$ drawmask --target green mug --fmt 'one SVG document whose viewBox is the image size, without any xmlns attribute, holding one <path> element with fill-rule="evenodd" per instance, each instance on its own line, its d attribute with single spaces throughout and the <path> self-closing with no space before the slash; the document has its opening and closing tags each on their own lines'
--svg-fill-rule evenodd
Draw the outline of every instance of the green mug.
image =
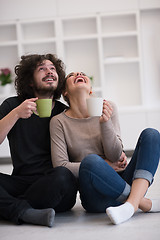
<svg viewBox="0 0 160 240">
<path fill-rule="evenodd" d="M 33 112 L 41 118 L 48 117 L 52 116 L 51 115 L 52 107 L 52 99 L 40 99 L 36 100 L 37 109 L 37 113 Z"/>
</svg>

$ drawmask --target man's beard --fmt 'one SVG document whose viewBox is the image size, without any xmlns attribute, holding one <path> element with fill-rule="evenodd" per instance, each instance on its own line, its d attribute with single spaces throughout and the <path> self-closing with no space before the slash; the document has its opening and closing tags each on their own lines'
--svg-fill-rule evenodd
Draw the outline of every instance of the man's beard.
<svg viewBox="0 0 160 240">
<path fill-rule="evenodd" d="M 48 94 L 46 95 L 50 94 L 53 95 L 55 90 L 56 90 L 57 87 L 50 85 L 50 87 L 46 86 L 48 87 L 43 87 L 34 85 L 34 91 L 41 95 L 45 95 Z"/>
</svg>

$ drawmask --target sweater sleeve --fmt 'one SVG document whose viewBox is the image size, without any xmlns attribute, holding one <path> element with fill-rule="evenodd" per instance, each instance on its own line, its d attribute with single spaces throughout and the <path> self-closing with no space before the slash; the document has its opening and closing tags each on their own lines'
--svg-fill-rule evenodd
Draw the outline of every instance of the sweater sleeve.
<svg viewBox="0 0 160 240">
<path fill-rule="evenodd" d="M 110 102 L 112 106 L 113 110 L 113 112 L 111 118 L 106 122 L 101 123 L 101 130 L 102 142 L 104 151 L 106 158 L 107 159 L 112 162 L 114 162 L 118 161 L 120 157 L 123 150 L 123 146 L 122 141 L 120 135 L 120 128 L 118 116 L 118 111 L 116 105 L 112 102 Z"/>
<path fill-rule="evenodd" d="M 64 130 L 63 129 L 63 125 L 59 119 L 58 118 L 58 114 L 57 116 L 52 118 L 50 122 L 50 127 L 51 145 L 51 155 L 53 167 L 62 166 L 66 167 L 67 168 L 77 177 L 78 177 L 80 163 L 78 162 L 70 162 L 69 159 L 67 148 L 67 144 L 65 138 Z"/>
</svg>

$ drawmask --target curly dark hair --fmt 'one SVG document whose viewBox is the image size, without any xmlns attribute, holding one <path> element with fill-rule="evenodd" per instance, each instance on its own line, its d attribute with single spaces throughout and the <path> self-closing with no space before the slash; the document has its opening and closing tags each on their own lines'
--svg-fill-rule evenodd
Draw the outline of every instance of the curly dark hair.
<svg viewBox="0 0 160 240">
<path fill-rule="evenodd" d="M 68 104 L 70 107 L 70 102 L 68 97 L 66 96 L 64 96 L 65 90 L 66 92 L 67 82 L 67 78 L 68 78 L 66 75 L 64 82 L 63 80 L 62 88 L 62 92 L 63 98 Z"/>
<path fill-rule="evenodd" d="M 30 98 L 35 97 L 35 95 L 33 89 L 31 85 L 34 79 L 34 72 L 38 64 L 42 63 L 45 60 L 49 60 L 52 62 L 56 69 L 57 73 L 59 77 L 58 85 L 56 90 L 54 90 L 53 95 L 53 100 L 58 99 L 61 97 L 63 83 L 65 79 L 65 66 L 62 60 L 58 59 L 56 55 L 54 54 L 49 54 L 43 55 L 33 54 L 31 55 L 22 56 L 19 64 L 15 66 L 15 75 L 16 73 L 15 82 L 15 88 L 18 96 L 23 100 Z"/>
</svg>

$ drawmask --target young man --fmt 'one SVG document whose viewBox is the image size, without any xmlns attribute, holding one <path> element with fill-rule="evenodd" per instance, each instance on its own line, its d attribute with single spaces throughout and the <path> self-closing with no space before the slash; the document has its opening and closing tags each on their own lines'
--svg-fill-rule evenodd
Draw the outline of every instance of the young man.
<svg viewBox="0 0 160 240">
<path fill-rule="evenodd" d="M 61 97 L 62 86 L 65 76 L 64 66 L 61 60 L 54 55 L 50 54 L 44 55 L 34 55 L 23 56 L 19 64 L 15 68 L 16 77 L 15 84 L 17 96 L 6 99 L 0 106 L 0 143 L 2 143 L 6 136 L 8 137 L 13 165 L 13 171 L 11 175 L 0 173 L 0 217 L 13 222 L 20 224 L 24 222 L 33 224 L 44 225 L 53 227 L 55 211 L 60 212 L 69 210 L 74 206 L 76 199 L 76 181 L 73 175 L 67 168 L 61 167 L 53 168 L 51 161 L 49 125 L 50 120 L 54 115 L 58 114 L 64 110 L 66 106 L 60 102 L 55 100 Z M 46 118 L 41 118 L 34 113 L 36 110 L 36 99 L 52 98 L 53 102 L 51 117 Z"/>
</svg>

